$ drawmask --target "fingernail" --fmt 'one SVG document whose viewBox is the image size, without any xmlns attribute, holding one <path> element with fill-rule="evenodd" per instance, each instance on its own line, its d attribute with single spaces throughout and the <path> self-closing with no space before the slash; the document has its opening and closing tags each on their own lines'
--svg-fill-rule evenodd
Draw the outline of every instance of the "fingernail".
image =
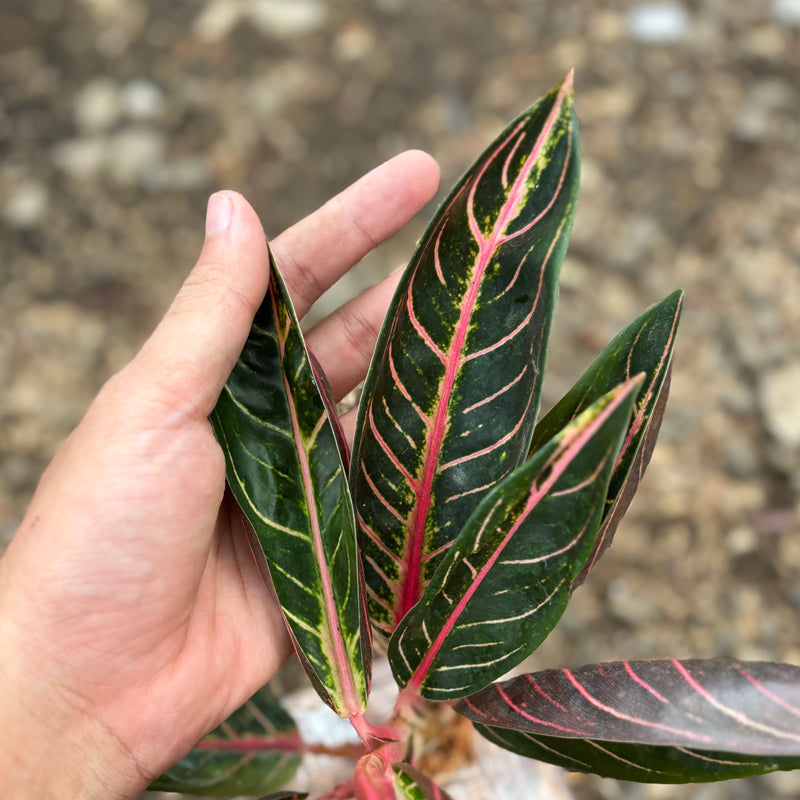
<svg viewBox="0 0 800 800">
<path fill-rule="evenodd" d="M 233 211 L 233 204 L 227 195 L 223 193 L 215 193 L 209 197 L 207 208 L 205 230 L 206 236 L 214 233 L 218 233 L 227 229 L 231 222 Z"/>
</svg>

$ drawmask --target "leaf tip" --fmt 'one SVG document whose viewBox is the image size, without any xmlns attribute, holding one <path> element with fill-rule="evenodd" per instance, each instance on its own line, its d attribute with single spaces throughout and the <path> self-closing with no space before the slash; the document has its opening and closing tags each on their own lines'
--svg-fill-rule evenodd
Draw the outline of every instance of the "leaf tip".
<svg viewBox="0 0 800 800">
<path fill-rule="evenodd" d="M 642 386 L 645 381 L 647 376 L 644 371 L 635 374 L 627 380 L 620 384 L 617 389 L 618 396 L 624 396 L 635 391 Z"/>
<path fill-rule="evenodd" d="M 552 91 L 550 96 L 555 97 L 555 106 L 559 109 L 561 114 L 568 116 L 574 113 L 574 68 L 570 68 L 564 78 Z"/>
</svg>

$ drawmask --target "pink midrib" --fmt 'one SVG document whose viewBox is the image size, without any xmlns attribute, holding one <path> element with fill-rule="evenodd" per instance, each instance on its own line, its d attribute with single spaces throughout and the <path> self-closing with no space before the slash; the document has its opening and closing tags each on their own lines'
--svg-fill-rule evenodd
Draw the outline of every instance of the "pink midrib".
<svg viewBox="0 0 800 800">
<path fill-rule="evenodd" d="M 300 464 L 316 559 L 318 563 L 323 590 L 324 606 L 333 654 L 333 664 L 342 692 L 342 699 L 345 709 L 350 713 L 356 713 L 362 710 L 360 698 L 351 673 L 345 645 L 342 639 L 331 578 L 327 565 L 317 511 L 317 505 L 313 493 L 310 467 L 304 443 L 300 434 L 296 411 L 290 388 L 284 375 L 284 383 L 291 419 L 295 446 Z M 285 338 L 280 337 L 281 356 L 283 357 Z M 273 308 L 277 320 L 278 315 L 273 294 Z"/>
<path fill-rule="evenodd" d="M 556 452 L 548 478 L 531 491 L 524 510 L 491 556 L 477 574 L 467 590 L 458 602 L 407 684 L 407 689 L 416 692 L 422 685 L 435 659 L 470 600 L 478 589 L 486 576 L 525 520 L 563 473 L 588 441 L 613 413 L 630 391 L 637 379 L 633 379 L 624 384 L 609 404 L 594 418 L 589 426 L 579 431 Z"/>
<path fill-rule="evenodd" d="M 621 463 L 643 423 L 645 412 L 653 392 L 654 380 L 648 384 L 646 395 L 639 403 L 642 410 L 639 414 L 635 414 L 624 442 L 618 454 L 614 469 L 616 470 Z M 582 571 L 584 578 L 592 571 L 597 561 L 604 551 L 603 544 L 607 536 L 607 531 L 603 530 L 599 536 L 594 550 Z M 654 373 L 654 379 L 660 372 L 669 354 L 675 336 L 681 305 L 679 304 L 673 320 L 668 343 Z M 605 515 L 609 519 L 615 512 L 619 502 L 619 495 Z M 626 373 L 629 377 L 631 372 L 630 361 L 633 353 L 632 349 L 628 357 Z M 643 470 L 640 465 L 640 479 Z M 641 448 L 647 447 L 642 441 Z"/>
<path fill-rule="evenodd" d="M 653 389 L 655 382 L 655 378 L 659 375 L 669 356 L 674 340 L 680 312 L 681 304 L 679 304 L 674 315 L 667 345 L 664 350 L 654 373 L 654 380 L 648 384 L 646 395 L 639 402 L 642 409 L 641 413 L 636 415 L 632 421 L 628 434 L 619 454 L 617 462 L 621 461 L 644 422 L 644 412 L 648 404 L 653 393 Z M 628 362 L 626 372 L 630 377 L 630 362 L 633 352 L 632 348 L 628 358 Z"/>
<path fill-rule="evenodd" d="M 422 573 L 423 561 L 422 557 L 425 528 L 432 501 L 432 488 L 438 465 L 441 448 L 446 434 L 450 399 L 460 364 L 458 357 L 463 348 L 483 275 L 508 224 L 514 219 L 512 215 L 521 196 L 526 180 L 537 161 L 560 112 L 564 97 L 571 86 L 570 81 L 565 81 L 544 127 L 514 184 L 489 238 L 482 241 L 475 263 L 472 283 L 463 303 L 455 334 L 447 354 L 445 374 L 440 385 L 439 400 L 428 437 L 423 470 L 411 523 L 411 533 L 401 569 L 404 576 L 400 599 L 394 613 L 394 628 L 421 596 L 423 587 Z M 472 197 L 483 174 L 494 159 L 495 153 L 489 158 L 481 171 L 476 177 L 470 192 Z"/>
</svg>

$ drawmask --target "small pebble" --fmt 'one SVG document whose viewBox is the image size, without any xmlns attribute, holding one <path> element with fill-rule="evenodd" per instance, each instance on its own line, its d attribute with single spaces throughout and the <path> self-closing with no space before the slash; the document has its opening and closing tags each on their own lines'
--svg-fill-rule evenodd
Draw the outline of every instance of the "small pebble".
<svg viewBox="0 0 800 800">
<path fill-rule="evenodd" d="M 202 159 L 189 157 L 171 160 L 163 164 L 159 169 L 148 172 L 143 177 L 143 182 L 148 188 L 186 192 L 201 189 L 209 185 L 211 181 L 211 174 Z"/>
<path fill-rule="evenodd" d="M 124 114 L 130 119 L 139 121 L 152 120 L 161 114 L 164 104 L 164 94 L 160 87 L 146 79 L 135 79 L 125 84 L 121 93 L 121 103 Z"/>
<path fill-rule="evenodd" d="M 795 26 L 800 26 L 800 0 L 772 0 L 772 9 L 773 17 L 779 22 L 786 25 Z"/>
<path fill-rule="evenodd" d="M 626 18 L 629 32 L 636 41 L 649 44 L 676 44 L 685 38 L 689 25 L 689 15 L 685 7 L 679 3 L 673 2 L 653 2 L 635 6 L 628 11 Z"/>
<path fill-rule="evenodd" d="M 109 142 L 106 168 L 108 173 L 115 182 L 123 184 L 145 183 L 154 170 L 161 167 L 165 158 L 168 143 L 164 134 L 152 128 L 133 126 L 119 131 Z"/>
<path fill-rule="evenodd" d="M 204 5 L 203 9 L 194 20 L 193 27 L 194 33 L 202 40 L 208 42 L 217 42 L 222 40 L 231 33 L 242 17 L 242 11 L 241 4 L 235 0 L 215 0 Z"/>
<path fill-rule="evenodd" d="M 113 126 L 119 118 L 121 113 L 120 91 L 116 82 L 104 77 L 93 80 L 82 88 L 75 97 L 73 111 L 76 125 L 82 131 L 88 133 L 95 133 L 107 130 Z"/>
<path fill-rule="evenodd" d="M 748 106 L 733 120 L 733 135 L 740 141 L 747 143 L 756 143 L 766 138 L 770 128 L 770 117 L 768 111 L 761 106 Z"/>
<path fill-rule="evenodd" d="M 731 530 L 728 535 L 726 541 L 728 551 L 732 554 L 738 556 L 746 555 L 756 550 L 758 543 L 755 534 L 749 527 L 742 525 Z"/>
<path fill-rule="evenodd" d="M 761 401 L 765 424 L 770 432 L 780 443 L 790 447 L 800 447 L 800 363 L 793 363 L 765 373 L 761 380 Z"/>
<path fill-rule="evenodd" d="M 18 186 L 5 203 L 2 209 L 2 220 L 12 227 L 20 229 L 27 229 L 37 227 L 44 219 L 48 210 L 49 195 L 47 187 L 38 181 L 28 180 Z"/>
<path fill-rule="evenodd" d="M 51 157 L 56 167 L 74 179 L 83 180 L 96 177 L 101 171 L 105 162 L 106 154 L 106 142 L 104 137 L 93 136 L 66 140 L 58 143 L 51 152 Z"/>
<path fill-rule="evenodd" d="M 250 20 L 262 33 L 285 37 L 304 35 L 320 29 L 325 23 L 327 17 L 326 6 L 319 0 L 251 0 L 248 11 L 248 16 Z"/>
</svg>

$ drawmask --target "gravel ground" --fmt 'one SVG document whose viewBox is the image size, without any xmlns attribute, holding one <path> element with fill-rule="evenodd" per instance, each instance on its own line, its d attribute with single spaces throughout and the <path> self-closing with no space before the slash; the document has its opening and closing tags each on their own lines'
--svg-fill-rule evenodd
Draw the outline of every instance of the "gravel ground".
<svg viewBox="0 0 800 800">
<path fill-rule="evenodd" d="M 447 188 L 504 124 L 574 67 L 584 152 L 583 188 L 551 346 L 545 402 L 555 401 L 611 336 L 644 308 L 679 286 L 686 290 L 686 305 L 676 352 L 671 402 L 650 472 L 612 548 L 534 660 L 537 666 L 571 665 L 618 657 L 727 656 L 800 662 L 796 633 L 800 596 L 800 8 L 799 0 L 688 0 L 650 4 L 602 0 L 195 0 L 1 0 L 0 22 L 0 549 L 12 536 L 43 467 L 105 379 L 130 358 L 164 310 L 200 249 L 205 198 L 218 187 L 236 187 L 258 208 L 268 233 L 276 233 L 382 160 L 409 146 L 435 154 Z M 791 774 L 699 787 L 643 787 L 583 777 L 569 778 L 577 800 L 708 800 L 798 797 L 800 780 Z M 321 302 L 320 314 L 405 261 L 425 222 L 420 218 L 378 251 Z"/>
</svg>

